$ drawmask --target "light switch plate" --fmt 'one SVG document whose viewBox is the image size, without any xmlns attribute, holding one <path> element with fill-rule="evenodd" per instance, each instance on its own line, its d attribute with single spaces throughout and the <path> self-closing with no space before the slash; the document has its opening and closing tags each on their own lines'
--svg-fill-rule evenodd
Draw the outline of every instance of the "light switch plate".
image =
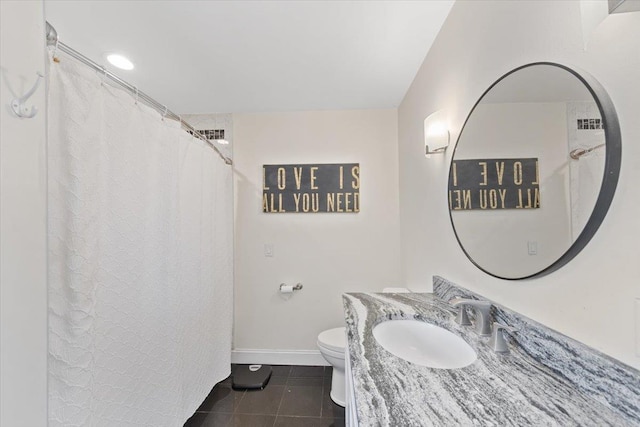
<svg viewBox="0 0 640 427">
<path fill-rule="evenodd" d="M 528 241 L 528 254 L 531 255 L 537 255 L 538 248 L 537 241 Z"/>
<path fill-rule="evenodd" d="M 269 243 L 265 244 L 264 245 L 264 256 L 267 257 L 274 257 L 274 245 Z"/>
</svg>

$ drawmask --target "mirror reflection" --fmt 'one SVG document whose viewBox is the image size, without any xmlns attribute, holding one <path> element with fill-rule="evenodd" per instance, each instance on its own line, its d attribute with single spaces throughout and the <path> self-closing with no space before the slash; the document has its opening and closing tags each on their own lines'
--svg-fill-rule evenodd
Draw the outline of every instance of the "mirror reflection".
<svg viewBox="0 0 640 427">
<path fill-rule="evenodd" d="M 569 250 L 585 228 L 593 211 L 601 189 L 605 166 L 606 144 L 600 108 L 589 88 L 572 72 L 562 66 L 544 63 L 523 67 L 503 77 L 486 92 L 469 115 L 456 145 L 449 176 L 449 208 L 456 235 L 464 251 L 474 264 L 491 275 L 508 279 L 531 277 L 553 265 Z"/>
</svg>

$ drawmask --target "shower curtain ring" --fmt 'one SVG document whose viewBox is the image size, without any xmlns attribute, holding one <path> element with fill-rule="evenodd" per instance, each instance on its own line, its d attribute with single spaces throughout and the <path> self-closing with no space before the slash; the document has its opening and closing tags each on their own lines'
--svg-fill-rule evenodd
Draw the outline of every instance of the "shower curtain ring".
<svg viewBox="0 0 640 427">
<path fill-rule="evenodd" d="M 104 86 L 106 77 L 107 77 L 107 71 L 105 67 L 103 65 L 101 68 L 102 73 L 101 86 Z"/>
<path fill-rule="evenodd" d="M 59 62 L 59 60 L 56 55 L 58 50 L 59 40 L 59 39 L 57 36 L 55 41 L 54 48 L 52 54 L 52 58 L 54 62 Z"/>
<path fill-rule="evenodd" d="M 135 87 L 135 105 L 138 105 L 139 93 L 139 91 L 137 87 Z"/>
<path fill-rule="evenodd" d="M 164 106 L 164 111 L 162 115 L 162 119 L 164 122 L 164 119 L 168 111 L 168 110 L 167 106 Z"/>
</svg>

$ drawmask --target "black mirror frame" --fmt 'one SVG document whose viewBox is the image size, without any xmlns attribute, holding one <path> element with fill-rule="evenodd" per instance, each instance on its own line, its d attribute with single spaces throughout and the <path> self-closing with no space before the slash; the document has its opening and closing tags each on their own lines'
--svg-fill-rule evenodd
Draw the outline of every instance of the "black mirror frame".
<svg viewBox="0 0 640 427">
<path fill-rule="evenodd" d="M 619 178 L 621 162 L 621 133 L 618 117 L 613 102 L 604 88 L 594 77 L 583 71 L 579 72 L 565 65 L 552 62 L 534 62 L 516 68 L 503 75 L 488 88 L 476 102 L 466 118 L 457 140 L 449 167 L 449 178 L 452 172 L 451 167 L 461 137 L 468 121 L 478 105 L 490 90 L 504 79 L 514 73 L 524 68 L 539 65 L 546 65 L 562 68 L 578 78 L 586 87 L 594 99 L 599 109 L 604 129 L 605 139 L 605 160 L 604 175 L 598 196 L 592 212 L 584 228 L 568 250 L 549 266 L 537 272 L 527 276 L 510 278 L 491 273 L 475 262 L 463 245 L 455 227 L 451 210 L 449 209 L 450 220 L 457 240 L 466 257 L 478 268 L 490 276 L 506 280 L 522 280 L 543 277 L 561 268 L 573 259 L 592 239 L 605 217 L 613 199 Z"/>
</svg>

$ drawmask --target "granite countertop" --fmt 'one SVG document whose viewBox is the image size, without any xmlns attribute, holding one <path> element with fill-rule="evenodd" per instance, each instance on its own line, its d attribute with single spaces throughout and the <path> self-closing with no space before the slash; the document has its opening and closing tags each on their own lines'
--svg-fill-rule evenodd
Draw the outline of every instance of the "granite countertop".
<svg viewBox="0 0 640 427">
<path fill-rule="evenodd" d="M 463 327 L 454 322 L 455 310 L 432 294 L 407 293 L 400 294 L 351 293 L 343 295 L 350 362 L 358 421 L 361 427 L 378 426 L 481 426 L 572 425 L 613 426 L 639 425 L 637 419 L 624 413 L 604 399 L 595 398 L 579 390 L 575 385 L 546 365 L 538 362 L 527 353 L 512 345 L 509 354 L 497 354 L 487 346 L 488 337 L 479 337 L 473 327 Z M 449 370 L 424 367 L 409 363 L 389 353 L 376 342 L 372 334 L 373 327 L 382 321 L 395 319 L 417 319 L 440 326 L 462 337 L 477 353 L 478 359 L 467 367 Z"/>
</svg>

